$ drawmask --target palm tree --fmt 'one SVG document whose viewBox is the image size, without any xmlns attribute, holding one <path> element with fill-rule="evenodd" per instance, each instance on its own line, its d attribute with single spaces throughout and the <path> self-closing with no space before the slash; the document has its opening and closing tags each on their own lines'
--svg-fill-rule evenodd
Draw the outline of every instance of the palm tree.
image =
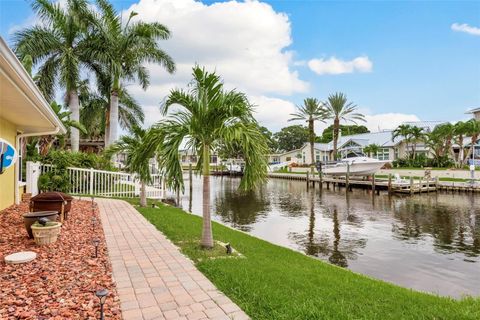
<svg viewBox="0 0 480 320">
<path fill-rule="evenodd" d="M 83 133 L 87 132 L 85 127 L 81 123 L 70 118 L 71 112 L 63 110 L 62 106 L 53 101 L 50 105 L 52 109 L 67 130 L 68 135 L 73 127 Z M 51 135 L 40 137 L 39 142 L 38 140 L 39 151 L 42 156 L 47 155 L 54 141 L 57 139 L 60 141 L 60 147 L 64 148 L 65 142 L 65 136 L 63 135 L 59 136 Z"/>
<path fill-rule="evenodd" d="M 244 94 L 234 90 L 226 92 L 220 78 L 214 73 L 208 72 L 196 65 L 193 69 L 193 79 L 188 90 L 172 90 L 162 106 L 163 115 L 167 116 L 166 120 L 157 123 L 151 134 L 150 147 L 159 149 L 159 166 L 165 170 L 168 185 L 172 188 L 178 190 L 183 188 L 182 168 L 180 162 L 179 150 L 184 147 L 190 150 L 194 150 L 200 155 L 197 164 L 197 169 L 203 176 L 203 225 L 201 245 L 206 248 L 213 248 L 213 242 L 210 212 L 210 156 L 215 147 L 220 143 L 228 147 L 240 146 L 245 162 L 245 169 L 240 185 L 241 189 L 246 190 L 254 188 L 266 180 L 267 160 L 265 156 L 269 149 L 266 140 L 253 116 L 253 108 Z M 170 110 L 174 104 L 176 109 Z"/>
<path fill-rule="evenodd" d="M 468 160 L 473 153 L 475 145 L 476 145 L 480 135 L 480 123 L 479 121 L 475 119 L 470 119 L 472 120 L 467 121 L 467 134 L 470 135 L 471 139 L 470 143 L 470 147 L 464 159 L 464 164 L 467 164 Z"/>
<path fill-rule="evenodd" d="M 315 163 L 314 150 L 315 137 L 314 122 L 319 121 L 325 122 L 325 111 L 321 102 L 315 98 L 306 98 L 303 103 L 303 106 L 297 106 L 298 111 L 290 115 L 294 118 L 289 119 L 289 121 L 300 120 L 308 122 L 309 138 L 310 146 L 311 164 Z"/>
<path fill-rule="evenodd" d="M 98 92 L 93 92 L 90 90 L 88 80 L 81 87 L 79 96 L 81 105 L 80 115 L 81 123 L 85 124 L 88 133 L 87 135 L 89 139 L 96 140 L 102 139 L 106 141 L 108 137 L 109 127 L 108 122 L 110 106 L 110 87 L 104 83 L 97 81 Z M 135 127 L 140 127 L 144 121 L 144 117 L 143 109 L 123 85 L 119 92 L 119 99 L 118 103 L 119 111 L 119 124 L 122 129 L 130 131 Z"/>
<path fill-rule="evenodd" d="M 159 48 L 159 40 L 167 40 L 170 36 L 170 32 L 167 27 L 159 23 L 131 22 L 138 13 L 132 12 L 126 22 L 123 22 L 121 14 L 118 14 L 111 4 L 105 0 L 96 0 L 100 13 L 93 21 L 95 25 L 95 41 L 97 46 L 103 50 L 93 52 L 92 59 L 105 67 L 108 71 L 110 83 L 110 101 L 109 116 L 107 120 L 107 127 L 109 131 L 106 142 L 107 146 L 117 140 L 118 136 L 119 103 L 123 81 L 138 81 L 144 90 L 149 86 L 150 78 L 149 72 L 143 63 L 157 63 L 165 67 L 169 73 L 174 73 L 175 65 L 171 57 Z"/>
<path fill-rule="evenodd" d="M 411 126 L 410 131 L 410 135 L 412 143 L 412 149 L 413 159 L 417 158 L 416 157 L 416 151 L 418 142 L 424 140 L 425 136 L 424 129 L 420 127 L 415 126 Z"/>
<path fill-rule="evenodd" d="M 42 23 L 18 32 L 14 35 L 15 41 L 15 51 L 21 60 L 30 55 L 34 65 L 40 65 L 36 79 L 37 85 L 48 100 L 53 100 L 57 85 L 65 89 L 66 100 L 68 104 L 72 120 L 79 122 L 79 110 L 78 87 L 81 67 L 85 64 L 86 58 L 85 53 L 87 49 L 93 52 L 94 48 L 86 34 L 88 26 L 85 22 L 89 20 L 90 15 L 86 0 L 68 0 L 65 7 L 57 3 L 52 3 L 47 0 L 33 0 L 32 5 L 33 9 L 40 18 Z M 76 128 L 72 128 L 70 137 L 71 141 L 72 151 L 79 151 L 79 132 Z"/>
<path fill-rule="evenodd" d="M 146 138 L 150 131 L 137 127 L 133 127 L 131 131 L 133 135 L 129 136 L 123 136 L 117 141 L 104 151 L 109 158 L 114 154 L 123 153 L 126 155 L 126 159 L 125 168 L 131 173 L 138 175 L 141 184 L 140 191 L 140 206 L 144 207 L 147 206 L 146 189 L 146 184 L 151 182 L 151 176 L 149 164 L 149 160 L 155 155 L 152 153 L 145 155 L 146 144 L 147 144 Z"/>
<path fill-rule="evenodd" d="M 458 121 L 453 127 L 453 132 L 455 141 L 459 146 L 459 152 L 458 159 L 453 158 L 453 159 L 456 163 L 457 167 L 461 167 L 463 163 L 464 159 L 464 148 L 465 150 L 464 141 L 465 135 L 468 134 L 470 128 L 470 123 L 466 122 Z"/>
<path fill-rule="evenodd" d="M 392 141 L 393 141 L 398 137 L 403 137 L 405 144 L 405 148 L 407 156 L 408 158 L 409 156 L 409 142 L 410 144 L 412 138 L 411 135 L 411 130 L 412 126 L 407 124 L 402 124 L 397 127 L 397 128 L 393 130 L 392 135 Z"/>
<path fill-rule="evenodd" d="M 329 119 L 333 119 L 333 156 L 336 157 L 340 125 L 340 121 L 350 121 L 356 124 L 355 120 L 365 121 L 364 116 L 362 114 L 355 112 L 357 110 L 357 106 L 351 102 L 348 102 L 346 95 L 342 93 L 336 93 L 329 96 L 325 105 L 325 118 Z"/>
<path fill-rule="evenodd" d="M 376 156 L 380 149 L 380 146 L 376 144 L 370 144 L 363 148 L 363 152 L 368 154 L 369 157 L 373 156 L 372 155 Z"/>
</svg>

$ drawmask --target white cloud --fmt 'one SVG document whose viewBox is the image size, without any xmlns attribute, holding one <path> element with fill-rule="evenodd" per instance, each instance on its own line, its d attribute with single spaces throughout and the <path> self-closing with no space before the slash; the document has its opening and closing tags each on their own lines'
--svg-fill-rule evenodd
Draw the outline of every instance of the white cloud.
<svg viewBox="0 0 480 320">
<path fill-rule="evenodd" d="M 274 132 L 279 131 L 281 128 L 289 125 L 300 124 L 296 122 L 287 122 L 291 118 L 290 114 L 294 113 L 296 109 L 294 104 L 289 101 L 277 98 L 273 98 L 265 96 L 251 96 L 250 99 L 252 103 L 256 106 L 256 112 L 255 117 L 262 126 L 265 126 Z M 302 125 L 305 123 L 301 123 Z"/>
<path fill-rule="evenodd" d="M 314 72 L 320 75 L 329 74 L 333 74 L 333 75 L 349 73 L 358 72 L 372 72 L 373 64 L 367 56 L 361 56 L 349 61 L 337 59 L 336 57 L 332 57 L 328 59 L 312 59 L 308 61 L 308 67 Z"/>
<path fill-rule="evenodd" d="M 296 92 L 304 92 L 308 90 L 308 83 L 300 79 L 298 73 L 291 68 L 293 64 L 292 53 L 286 49 L 292 43 L 290 23 L 286 14 L 275 12 L 270 5 L 256 1 L 237 2 L 233 1 L 214 3 L 209 5 L 193 0 L 141 0 L 132 6 L 125 12 L 135 11 L 139 15 L 135 18 L 150 22 L 156 21 L 168 26 L 172 33 L 172 38 L 161 43 L 162 48 L 171 55 L 178 65 L 178 72 L 171 77 L 161 70 L 154 75 L 153 84 L 185 81 L 186 84 L 190 78 L 191 67 L 197 63 L 212 71 L 216 70 L 223 78 L 228 86 L 256 95 L 271 94 L 289 95 Z"/>
<path fill-rule="evenodd" d="M 471 26 L 465 23 L 464 24 L 454 23 L 450 26 L 453 31 L 462 32 L 477 36 L 480 36 L 480 28 L 478 27 Z"/>
<path fill-rule="evenodd" d="M 421 121 L 417 116 L 413 114 L 393 113 L 386 113 L 382 114 L 365 115 L 366 123 L 362 123 L 372 132 L 377 132 L 383 130 L 394 129 L 404 122 L 411 121 Z"/>
</svg>

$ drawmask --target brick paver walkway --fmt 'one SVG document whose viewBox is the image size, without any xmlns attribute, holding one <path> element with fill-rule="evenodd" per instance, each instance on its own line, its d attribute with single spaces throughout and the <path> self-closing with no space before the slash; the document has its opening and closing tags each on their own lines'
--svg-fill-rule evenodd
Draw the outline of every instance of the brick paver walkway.
<svg viewBox="0 0 480 320">
<path fill-rule="evenodd" d="M 247 315 L 234 303 L 222 293 L 202 274 L 195 267 L 193 262 L 180 253 L 179 249 L 151 224 L 129 204 L 125 201 L 106 199 L 96 199 L 100 209 L 101 217 L 113 270 L 113 275 L 116 282 L 124 320 L 161 319 L 249 319 Z"/>
</svg>

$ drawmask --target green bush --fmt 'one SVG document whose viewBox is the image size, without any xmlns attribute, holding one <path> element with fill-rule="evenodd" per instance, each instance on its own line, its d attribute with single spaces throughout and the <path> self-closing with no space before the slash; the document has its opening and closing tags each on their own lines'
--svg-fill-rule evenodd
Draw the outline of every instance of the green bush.
<svg viewBox="0 0 480 320">
<path fill-rule="evenodd" d="M 71 152 L 52 150 L 44 157 L 40 159 L 40 162 L 47 164 L 51 164 L 57 166 L 59 165 L 67 167 L 86 168 L 91 168 L 101 170 L 113 171 L 117 171 L 110 160 L 104 156 L 91 153 L 75 152 Z"/>
<path fill-rule="evenodd" d="M 418 154 L 415 159 L 409 158 L 405 158 L 397 159 L 392 162 L 393 167 L 400 168 L 410 167 L 414 168 L 433 167 L 448 168 L 454 165 L 453 161 L 447 156 L 433 158 L 429 158 L 424 154 Z"/>
</svg>

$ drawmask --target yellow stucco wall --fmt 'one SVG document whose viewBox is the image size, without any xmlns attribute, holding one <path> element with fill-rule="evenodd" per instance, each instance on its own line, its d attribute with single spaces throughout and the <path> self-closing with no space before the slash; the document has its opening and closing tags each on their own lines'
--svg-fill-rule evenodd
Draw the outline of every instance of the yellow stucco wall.
<svg viewBox="0 0 480 320">
<path fill-rule="evenodd" d="M 14 190 L 15 176 L 14 167 L 12 166 L 4 171 L 4 173 L 0 175 L 0 210 L 1 210 L 13 204 L 14 204 L 15 198 Z M 11 123 L 0 117 L 0 138 L 5 139 L 13 145 L 15 145 L 16 131 L 16 127 Z"/>
</svg>

